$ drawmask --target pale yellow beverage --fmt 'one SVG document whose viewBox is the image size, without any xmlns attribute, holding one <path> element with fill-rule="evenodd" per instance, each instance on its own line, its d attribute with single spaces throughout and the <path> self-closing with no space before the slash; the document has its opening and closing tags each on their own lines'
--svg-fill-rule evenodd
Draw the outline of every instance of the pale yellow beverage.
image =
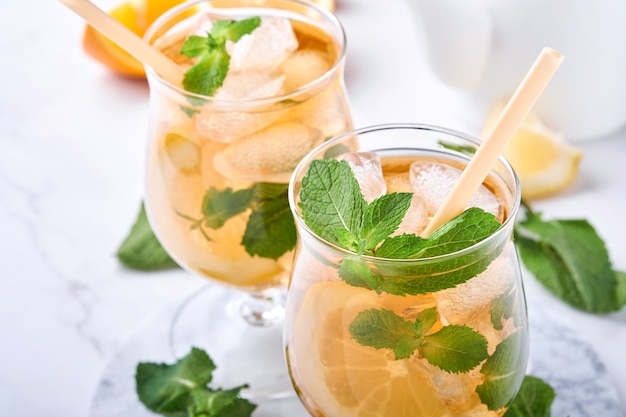
<svg viewBox="0 0 626 417">
<path fill-rule="evenodd" d="M 147 205 L 149 217 L 159 239 L 175 260 L 193 272 L 253 292 L 286 284 L 296 236 L 287 200 L 287 186 L 292 170 L 306 153 L 329 138 L 353 127 L 343 79 L 345 41 L 341 27 L 332 15 L 304 2 L 269 0 L 257 2 L 243 0 L 227 1 L 216 0 L 203 3 L 158 22 L 163 29 L 153 30 L 149 40 L 185 68 L 193 63 L 179 52 L 189 35 L 204 35 L 217 20 L 261 17 L 263 23 L 251 35 L 228 47 L 231 53 L 230 68 L 223 85 L 212 97 L 191 94 L 162 80 L 152 71 L 148 71 L 151 94 L 149 145 L 147 163 Z M 192 11 L 196 14 L 184 20 Z"/>
<path fill-rule="evenodd" d="M 519 187 L 510 167 L 503 161 L 499 162 L 470 204 L 492 214 L 501 225 L 489 237 L 464 249 L 435 256 L 392 259 L 357 254 L 319 236 L 303 218 L 300 196 L 303 178 L 313 160 L 337 157 L 348 162 L 356 177 L 366 201 L 370 203 L 381 195 L 397 192 L 414 192 L 406 217 L 391 236 L 421 233 L 467 162 L 465 154 L 440 144 L 475 147 L 477 141 L 459 133 L 441 128 L 421 125 L 388 125 L 362 129 L 329 142 L 306 157 L 295 173 L 290 196 L 300 238 L 288 291 L 286 335 L 286 352 L 291 378 L 302 402 L 313 417 L 494 417 L 503 415 L 522 383 L 528 358 L 528 323 L 519 263 L 511 237 L 513 224 L 519 203 Z M 357 139 L 359 146 L 356 153 L 344 153 L 336 147 Z M 468 225 L 467 229 L 483 227 L 481 223 Z"/>
</svg>

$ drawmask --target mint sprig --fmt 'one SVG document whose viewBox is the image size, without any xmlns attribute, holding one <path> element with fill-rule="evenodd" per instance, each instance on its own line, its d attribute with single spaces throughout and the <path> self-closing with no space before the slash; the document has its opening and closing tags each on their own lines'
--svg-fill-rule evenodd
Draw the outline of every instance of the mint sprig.
<svg viewBox="0 0 626 417">
<path fill-rule="evenodd" d="M 626 304 L 623 294 L 622 274 L 613 270 L 608 253 L 603 241 L 588 221 L 581 219 L 544 221 L 539 213 L 535 213 L 525 204 L 526 219 L 517 222 L 515 228 L 515 236 L 520 257 L 529 271 L 549 290 L 559 298 L 575 308 L 594 313 L 607 313 L 619 310 Z"/>
<path fill-rule="evenodd" d="M 183 87 L 190 92 L 208 96 L 212 96 L 218 88 L 222 86 L 230 66 L 230 56 L 226 49 L 226 41 L 237 42 L 241 37 L 254 31 L 261 24 L 261 20 L 258 16 L 237 21 L 233 20 L 218 20 L 214 22 L 210 32 L 205 37 L 194 35 L 188 38 L 181 49 L 180 53 L 190 58 L 199 58 L 198 62 L 186 71 L 183 80 Z"/>
<path fill-rule="evenodd" d="M 210 417 L 250 417 L 257 406 L 238 396 L 240 391 L 249 386 L 245 385 L 229 389 L 213 389 L 208 387 L 216 366 L 209 356 L 203 350 L 193 347 L 188 355 L 171 364 L 143 362 L 138 364 L 135 377 L 137 394 L 141 402 L 151 411 L 167 416 Z"/>
<path fill-rule="evenodd" d="M 407 320 L 388 309 L 370 309 L 360 312 L 350 325 L 349 330 L 352 337 L 363 346 L 368 346 L 378 349 L 391 349 L 394 353 L 396 360 L 410 358 L 416 350 L 420 357 L 424 358 L 430 363 L 445 371 L 453 373 L 460 373 L 467 372 L 477 366 L 488 357 L 486 337 L 466 326 L 454 325 L 445 326 L 436 332 L 428 334 L 435 323 L 437 318 L 436 307 L 421 312 L 414 321 Z"/>
<path fill-rule="evenodd" d="M 313 161 L 302 181 L 299 204 L 304 221 L 313 231 L 326 240 L 355 253 L 357 256 L 345 258 L 339 267 L 339 275 L 346 282 L 352 285 L 399 295 L 416 295 L 453 287 L 481 273 L 500 252 L 504 241 L 471 254 L 436 263 L 406 265 L 390 263 L 367 264 L 359 255 L 365 255 L 383 258 L 414 259 L 441 255 L 465 249 L 485 239 L 501 226 L 494 216 L 478 208 L 472 207 L 442 226 L 425 239 L 413 234 L 405 234 L 395 237 L 389 237 L 398 227 L 411 204 L 412 193 L 393 193 L 384 195 L 368 204 L 361 193 L 359 185 L 348 163 L 332 159 Z M 429 279 L 415 279 L 427 276 Z"/>
<path fill-rule="evenodd" d="M 230 188 L 219 190 L 214 187 L 210 187 L 205 194 L 200 211 L 200 216 L 194 216 L 184 213 L 177 214 L 191 222 L 190 230 L 196 230 L 208 240 L 212 240 L 205 228 L 216 230 L 222 227 L 229 219 L 246 211 L 251 211 L 241 243 L 248 254 L 252 256 L 256 255 L 265 258 L 276 259 L 295 247 L 297 235 L 287 196 L 288 188 L 287 184 L 263 183 L 257 183 L 249 188 L 236 191 Z"/>
</svg>

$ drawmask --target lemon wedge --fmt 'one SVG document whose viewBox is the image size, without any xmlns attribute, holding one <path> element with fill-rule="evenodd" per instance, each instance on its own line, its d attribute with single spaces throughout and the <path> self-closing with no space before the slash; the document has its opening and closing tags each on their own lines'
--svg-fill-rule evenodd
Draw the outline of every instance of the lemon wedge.
<svg viewBox="0 0 626 417">
<path fill-rule="evenodd" d="M 566 141 L 561 134 L 548 128 L 534 113 L 530 113 L 509 142 L 503 153 L 504 157 L 509 161 L 519 177 L 521 186 L 522 198 L 529 200 L 541 198 L 556 194 L 571 185 L 576 178 L 583 152 Z M 504 103 L 498 103 L 494 108 L 487 119 L 483 132 L 483 137 L 495 122 L 504 107 Z"/>
</svg>

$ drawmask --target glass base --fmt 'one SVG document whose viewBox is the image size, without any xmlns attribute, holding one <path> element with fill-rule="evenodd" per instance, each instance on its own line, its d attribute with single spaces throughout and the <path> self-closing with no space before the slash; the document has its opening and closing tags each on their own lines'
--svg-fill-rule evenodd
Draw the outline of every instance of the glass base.
<svg viewBox="0 0 626 417">
<path fill-rule="evenodd" d="M 252 296 L 236 290 L 217 285 L 209 284 L 191 295 L 183 302 L 173 318 L 169 334 L 170 347 L 175 357 L 179 358 L 188 354 L 193 346 L 207 351 L 216 366 L 210 386 L 214 388 L 231 388 L 245 384 L 250 387 L 241 391 L 241 396 L 253 401 L 288 398 L 296 395 L 290 380 L 284 355 L 283 336 L 284 314 L 284 291 L 277 291 L 267 297 Z"/>
</svg>

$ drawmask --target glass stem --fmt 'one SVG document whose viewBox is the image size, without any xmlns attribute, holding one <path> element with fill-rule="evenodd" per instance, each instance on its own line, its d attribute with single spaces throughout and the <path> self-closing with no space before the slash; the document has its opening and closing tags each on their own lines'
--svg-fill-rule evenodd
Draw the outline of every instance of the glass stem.
<svg viewBox="0 0 626 417">
<path fill-rule="evenodd" d="M 281 291 L 269 291 L 261 294 L 248 294 L 240 299 L 238 307 L 239 312 L 243 319 L 249 324 L 260 327 L 269 327 L 280 321 L 284 318 L 285 311 L 284 304 L 284 293 Z"/>
</svg>

